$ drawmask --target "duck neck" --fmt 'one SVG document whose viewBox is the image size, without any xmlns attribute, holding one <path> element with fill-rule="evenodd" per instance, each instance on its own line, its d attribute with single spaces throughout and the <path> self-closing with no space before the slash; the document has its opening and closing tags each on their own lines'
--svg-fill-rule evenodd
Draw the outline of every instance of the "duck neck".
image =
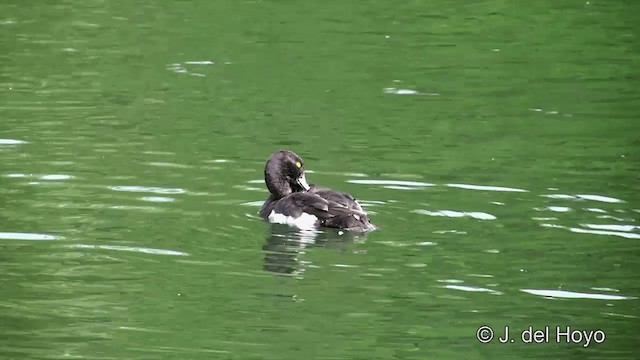
<svg viewBox="0 0 640 360">
<path fill-rule="evenodd" d="M 265 182 L 269 191 L 275 199 L 279 199 L 285 197 L 293 192 L 290 185 L 284 178 L 281 174 L 272 174 L 266 171 L 265 174 Z"/>
</svg>

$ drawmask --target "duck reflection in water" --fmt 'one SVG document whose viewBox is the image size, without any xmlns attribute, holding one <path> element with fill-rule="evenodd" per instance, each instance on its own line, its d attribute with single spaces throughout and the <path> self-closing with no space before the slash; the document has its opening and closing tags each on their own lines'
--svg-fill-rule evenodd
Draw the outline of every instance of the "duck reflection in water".
<svg viewBox="0 0 640 360">
<path fill-rule="evenodd" d="M 307 230 L 299 229 L 282 224 L 271 224 L 268 234 L 266 238 L 266 242 L 263 246 L 264 254 L 264 270 L 278 274 L 295 276 L 301 278 L 306 269 L 315 266 L 309 261 L 302 260 L 307 248 L 320 247 L 335 249 L 339 251 L 352 251 L 352 244 L 366 241 L 367 233 L 357 233 L 333 229 L 319 229 Z"/>
</svg>

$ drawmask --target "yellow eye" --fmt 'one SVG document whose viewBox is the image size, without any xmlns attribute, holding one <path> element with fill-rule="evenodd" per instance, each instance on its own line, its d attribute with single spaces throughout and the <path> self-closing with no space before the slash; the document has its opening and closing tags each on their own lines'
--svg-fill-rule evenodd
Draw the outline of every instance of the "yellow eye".
<svg viewBox="0 0 640 360">
<path fill-rule="evenodd" d="M 301 168 L 302 165 L 301 164 L 298 160 L 296 163 L 295 163 L 298 168 Z"/>
</svg>

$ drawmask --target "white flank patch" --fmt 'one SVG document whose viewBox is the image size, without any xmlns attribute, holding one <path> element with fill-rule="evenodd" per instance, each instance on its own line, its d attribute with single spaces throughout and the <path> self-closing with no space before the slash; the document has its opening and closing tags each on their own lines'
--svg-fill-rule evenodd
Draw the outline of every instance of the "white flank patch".
<svg viewBox="0 0 640 360">
<path fill-rule="evenodd" d="M 297 227 L 301 229 L 312 229 L 316 227 L 317 217 L 313 215 L 306 213 L 302 213 L 298 218 L 294 218 L 290 216 L 286 216 L 282 214 L 278 214 L 273 209 L 268 218 L 269 222 L 274 223 L 292 225 Z"/>
</svg>

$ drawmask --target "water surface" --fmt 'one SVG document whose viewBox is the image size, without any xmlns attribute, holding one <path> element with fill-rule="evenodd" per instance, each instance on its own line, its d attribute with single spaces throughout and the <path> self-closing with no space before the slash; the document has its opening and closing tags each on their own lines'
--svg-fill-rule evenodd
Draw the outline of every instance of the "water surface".
<svg viewBox="0 0 640 360">
<path fill-rule="evenodd" d="M 245 1 L 131 3 L 90 1 L 32 5 L 11 0 L 0 6 L 0 205 L 0 359 L 255 359 L 596 358 L 637 359 L 639 303 L 640 240 L 638 70 L 640 66 L 636 2 L 447 2 L 369 3 Z M 359 199 L 381 230 L 365 235 L 271 227 L 256 216 L 266 195 L 261 173 L 268 154 L 282 147 L 294 150 L 305 159 L 309 181 L 348 191 Z M 521 344 L 520 330 L 558 326 L 605 332 L 606 340 L 599 344 Z M 481 345 L 475 333 L 482 324 L 494 327 L 496 339 Z M 496 340 L 507 324 L 518 341 L 502 345 Z"/>
</svg>

